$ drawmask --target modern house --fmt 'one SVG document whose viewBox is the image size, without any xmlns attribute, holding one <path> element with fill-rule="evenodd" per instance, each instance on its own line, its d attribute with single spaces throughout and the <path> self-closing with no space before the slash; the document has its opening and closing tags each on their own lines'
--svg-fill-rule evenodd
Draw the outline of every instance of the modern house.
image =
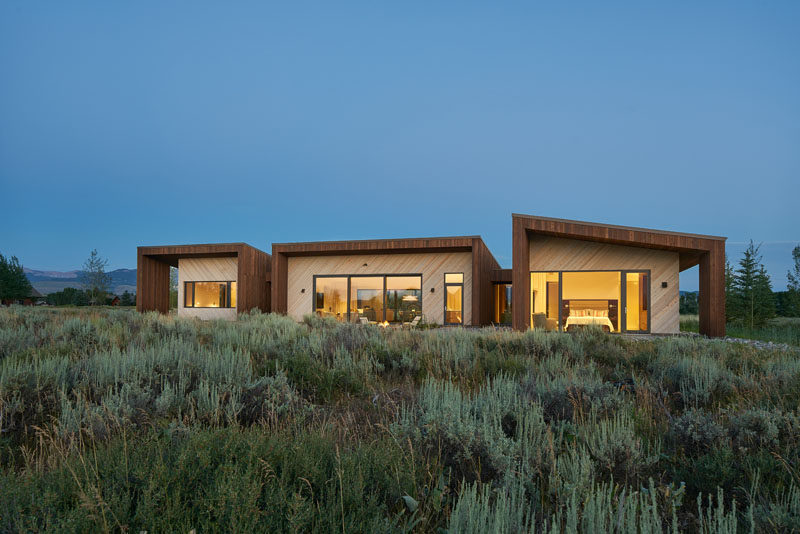
<svg viewBox="0 0 800 534">
<path fill-rule="evenodd" d="M 290 243 L 273 244 L 271 255 L 242 243 L 148 247 L 138 248 L 137 309 L 166 312 L 169 307 L 169 266 L 178 267 L 178 315 L 230 319 L 253 308 L 287 314 L 299 321 L 309 313 L 364 324 L 416 324 L 421 320 L 442 325 L 471 325 L 508 324 L 519 330 L 534 328 L 568 332 L 591 324 L 613 333 L 676 333 L 679 329 L 679 272 L 699 264 L 700 270 L 700 331 L 709 336 L 725 335 L 724 269 L 726 238 L 513 214 L 513 268 L 502 270 L 480 236 Z"/>
</svg>

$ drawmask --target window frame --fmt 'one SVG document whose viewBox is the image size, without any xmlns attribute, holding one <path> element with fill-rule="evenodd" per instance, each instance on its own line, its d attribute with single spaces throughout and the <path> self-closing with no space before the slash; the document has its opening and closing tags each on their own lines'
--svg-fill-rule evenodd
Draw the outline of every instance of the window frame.
<svg viewBox="0 0 800 534">
<path fill-rule="evenodd" d="M 236 306 L 231 306 L 231 283 L 237 283 L 237 292 L 238 290 L 238 280 L 192 280 L 190 281 L 184 281 L 183 308 L 188 309 L 236 309 Z M 195 287 L 195 283 L 209 283 L 226 284 L 225 306 L 195 306 L 195 300 L 196 294 Z M 192 295 L 191 306 L 186 305 L 187 284 L 191 284 Z M 237 305 L 239 300 L 237 295 Z"/>
<path fill-rule="evenodd" d="M 387 277 L 418 277 L 420 282 L 419 293 L 420 291 L 419 303 L 421 316 L 423 312 L 423 290 L 424 278 L 422 273 L 381 273 L 367 274 L 361 273 L 359 274 L 314 274 L 312 280 L 312 294 L 311 313 L 316 315 L 317 311 L 316 305 L 317 287 L 317 278 L 345 278 L 347 281 L 346 322 L 350 322 L 354 319 L 351 314 L 351 294 L 352 290 L 351 283 L 351 278 L 382 278 L 382 310 L 383 322 L 386 322 L 387 300 Z M 388 324 L 402 324 L 402 321 L 393 321 Z"/>
<path fill-rule="evenodd" d="M 615 272 L 619 273 L 620 277 L 620 303 L 618 304 L 619 322 L 619 326 L 618 331 L 614 334 L 625 333 L 633 333 L 650 334 L 652 329 L 651 314 L 653 301 L 651 288 L 652 286 L 651 269 L 629 269 L 620 268 L 616 269 L 590 269 L 578 270 L 574 269 L 560 270 L 531 270 L 528 275 L 557 272 L 558 274 L 558 327 L 557 332 L 564 332 L 562 312 L 563 304 L 563 273 Z M 648 282 L 647 291 L 647 330 L 641 330 L 629 331 L 627 328 L 627 289 L 624 276 L 628 273 L 643 273 L 647 275 Z M 531 289 L 527 299 L 531 301 L 533 292 Z M 533 328 L 532 319 L 530 318 L 529 329 Z M 531 302 L 531 316 L 533 313 L 533 306 Z"/>
<path fill-rule="evenodd" d="M 445 272 L 443 275 L 444 286 L 443 305 L 443 326 L 464 326 L 464 312 L 465 314 L 464 305 L 464 272 Z M 447 321 L 447 288 L 450 286 L 461 287 L 461 321 L 456 323 L 450 322 Z M 447 275 L 461 274 L 461 282 L 447 282 Z"/>
</svg>

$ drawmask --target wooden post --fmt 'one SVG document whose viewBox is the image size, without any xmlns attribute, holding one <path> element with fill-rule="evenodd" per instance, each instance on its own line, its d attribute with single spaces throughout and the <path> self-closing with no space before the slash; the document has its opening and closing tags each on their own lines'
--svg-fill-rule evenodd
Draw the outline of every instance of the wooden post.
<svg viewBox="0 0 800 534">
<path fill-rule="evenodd" d="M 699 311 L 700 333 L 710 337 L 724 337 L 726 328 L 725 297 L 725 244 L 723 240 L 715 243 L 711 250 L 702 254 L 699 263 Z"/>
<path fill-rule="evenodd" d="M 526 331 L 530 326 L 530 246 L 529 237 L 524 223 L 521 219 L 513 218 L 512 231 L 512 326 L 515 331 Z"/>
<path fill-rule="evenodd" d="M 169 287 L 170 265 L 142 254 L 141 250 L 137 250 L 137 292 L 136 296 L 137 308 L 138 312 L 153 311 L 158 311 L 165 314 L 169 312 Z"/>
</svg>

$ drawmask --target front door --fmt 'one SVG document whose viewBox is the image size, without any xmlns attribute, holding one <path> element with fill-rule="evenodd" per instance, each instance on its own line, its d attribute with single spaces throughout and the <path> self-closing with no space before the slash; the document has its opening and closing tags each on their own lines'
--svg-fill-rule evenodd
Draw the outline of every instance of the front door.
<svg viewBox="0 0 800 534">
<path fill-rule="evenodd" d="M 645 333 L 650 331 L 650 271 L 622 271 L 622 286 L 624 307 L 622 315 L 623 319 L 623 331 L 633 333 Z"/>
</svg>

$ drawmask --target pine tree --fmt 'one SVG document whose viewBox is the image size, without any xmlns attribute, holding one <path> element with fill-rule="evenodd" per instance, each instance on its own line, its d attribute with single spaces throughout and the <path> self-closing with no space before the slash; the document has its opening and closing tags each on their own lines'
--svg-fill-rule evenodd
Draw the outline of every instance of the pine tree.
<svg viewBox="0 0 800 534">
<path fill-rule="evenodd" d="M 32 292 L 32 287 L 24 272 L 24 270 L 17 257 L 6 258 L 0 253 L 0 301 L 5 300 L 11 300 L 11 301 L 28 298 Z"/>
<path fill-rule="evenodd" d="M 760 246 L 755 246 L 752 240 L 739 263 L 739 268 L 735 271 L 733 279 L 733 294 L 735 303 L 733 318 L 740 320 L 746 325 L 752 327 L 763 324 L 775 315 L 775 306 L 770 279 L 762 263 L 759 253 Z"/>
<path fill-rule="evenodd" d="M 793 269 L 786 273 L 788 281 L 787 286 L 787 298 L 788 302 L 786 313 L 791 316 L 800 317 L 800 246 L 796 246 L 792 251 L 793 263 L 794 261 Z"/>
<path fill-rule="evenodd" d="M 735 290 L 735 274 L 732 266 L 726 255 L 725 272 L 725 284 L 726 306 L 726 321 L 730 322 L 741 316 L 741 308 L 738 296 Z"/>
<path fill-rule="evenodd" d="M 108 261 L 100 257 L 96 249 L 91 252 L 90 256 L 84 264 L 83 271 L 81 276 L 83 285 L 89 299 L 90 306 L 103 303 L 111 284 L 111 276 L 104 271 Z"/>
<path fill-rule="evenodd" d="M 121 296 L 120 304 L 123 306 L 131 306 L 135 305 L 135 295 L 130 293 L 129 291 L 125 290 Z"/>
</svg>

